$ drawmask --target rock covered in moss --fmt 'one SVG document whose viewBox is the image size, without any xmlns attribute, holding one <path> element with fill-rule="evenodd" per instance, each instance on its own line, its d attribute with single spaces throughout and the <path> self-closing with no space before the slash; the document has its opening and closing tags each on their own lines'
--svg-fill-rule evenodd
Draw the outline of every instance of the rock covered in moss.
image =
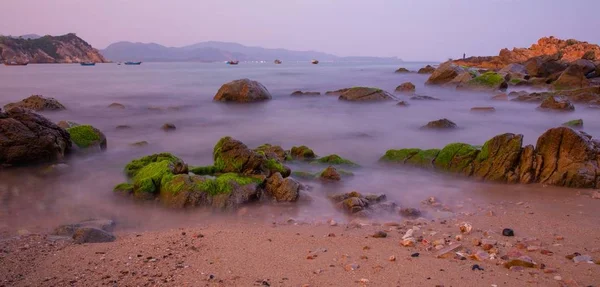
<svg viewBox="0 0 600 287">
<path fill-rule="evenodd" d="M 335 167 L 331 166 L 329 166 L 319 174 L 319 178 L 328 181 L 339 181 L 341 180 L 341 176 L 337 171 Z"/>
<path fill-rule="evenodd" d="M 504 78 L 501 74 L 494 72 L 486 72 L 470 80 L 464 85 L 462 87 L 473 89 L 492 90 L 503 90 L 507 89 L 508 85 Z"/>
<path fill-rule="evenodd" d="M 275 173 L 267 179 L 265 186 L 265 191 L 266 195 L 272 197 L 275 201 L 282 202 L 294 202 L 298 200 L 300 190 L 301 186 L 298 182 L 291 178 L 283 178 L 280 173 Z"/>
<path fill-rule="evenodd" d="M 229 172 L 238 173 L 246 175 L 258 175 L 268 177 L 275 172 L 279 172 L 287 177 L 291 171 L 275 158 L 268 159 L 265 155 L 250 149 L 243 143 L 230 137 L 223 137 L 215 146 L 213 152 L 214 166 L 220 171 L 225 173 Z"/>
<path fill-rule="evenodd" d="M 104 151 L 107 147 L 107 140 L 105 136 L 101 131 L 90 125 L 76 125 L 66 130 L 70 135 L 71 140 L 76 147 L 80 150 L 99 150 Z"/>
<path fill-rule="evenodd" d="M 397 87 L 396 87 L 395 91 L 397 92 L 404 93 L 410 93 L 415 92 L 416 88 L 415 85 L 410 82 L 407 82 L 403 83 Z"/>
<path fill-rule="evenodd" d="M 291 148 L 290 153 L 291 158 L 297 160 L 310 160 L 316 158 L 316 155 L 313 150 L 306 146 L 302 145 L 303 146 L 295 146 Z"/>
<path fill-rule="evenodd" d="M 253 81 L 249 79 L 239 79 L 225 84 L 221 86 L 217 93 L 214 97 L 214 101 L 227 102 L 248 103 L 253 102 L 257 102 L 266 100 L 270 100 L 272 97 L 268 90 L 263 85 L 256 81 Z"/>
<path fill-rule="evenodd" d="M 508 133 L 499 135 L 487 141 L 482 147 L 478 147 L 463 143 L 450 143 L 440 150 L 427 150 L 428 156 L 424 156 L 425 151 L 417 149 L 388 150 L 380 160 L 384 162 L 409 164 L 414 166 L 429 167 L 448 172 L 461 174 L 483 180 L 512 183 L 541 183 L 567 187 L 598 188 L 600 181 L 600 168 L 598 164 L 600 157 L 600 143 L 591 139 L 591 136 L 566 127 L 561 127 L 548 130 L 539 137 L 535 148 L 530 145 L 522 147 L 523 136 Z"/>
<path fill-rule="evenodd" d="M 457 125 L 453 122 L 445 118 L 434 121 L 432 121 L 421 127 L 421 129 L 439 129 L 437 130 L 444 129 L 453 129 L 457 128 Z"/>
<path fill-rule="evenodd" d="M 574 111 L 575 109 L 574 105 L 568 100 L 564 98 L 561 98 L 553 96 L 547 96 L 542 102 L 539 107 L 540 110 L 545 110 L 566 111 Z"/>
<path fill-rule="evenodd" d="M 18 107 L 14 107 L 9 110 L 4 112 L 0 109 L 0 166 L 21 165 L 44 163 L 51 163 L 63 160 L 66 154 L 71 151 L 72 145 L 69 133 L 44 117 L 35 113 L 31 110 Z"/>
<path fill-rule="evenodd" d="M 316 160 L 316 163 L 332 165 L 340 165 L 353 166 L 357 166 L 359 165 L 355 163 L 336 154 L 332 154 L 320 158 Z"/>
<path fill-rule="evenodd" d="M 583 128 L 583 120 L 581 119 L 575 119 L 577 120 L 573 120 L 563 123 L 563 126 L 566 126 L 574 128 Z"/>
<path fill-rule="evenodd" d="M 288 160 L 292 159 L 291 158 L 287 152 L 280 146 L 268 144 L 264 144 L 254 149 L 254 151 L 255 151 L 262 154 L 268 159 L 275 159 L 281 162 Z"/>
<path fill-rule="evenodd" d="M 29 109 L 35 111 L 52 111 L 65 110 L 66 108 L 59 102 L 53 98 L 46 98 L 40 95 L 33 95 L 29 97 L 18 102 L 6 104 L 4 107 L 5 110 L 9 110 L 14 107 L 19 107 Z"/>
<path fill-rule="evenodd" d="M 340 100 L 357 102 L 378 101 L 387 100 L 391 100 L 395 98 L 389 93 L 383 90 L 377 88 L 363 87 L 354 87 L 347 90 L 340 94 L 339 99 Z"/>
<path fill-rule="evenodd" d="M 436 101 L 437 100 L 441 100 L 439 99 L 434 97 L 423 95 L 415 95 L 410 98 L 410 100 L 432 100 Z"/>
</svg>

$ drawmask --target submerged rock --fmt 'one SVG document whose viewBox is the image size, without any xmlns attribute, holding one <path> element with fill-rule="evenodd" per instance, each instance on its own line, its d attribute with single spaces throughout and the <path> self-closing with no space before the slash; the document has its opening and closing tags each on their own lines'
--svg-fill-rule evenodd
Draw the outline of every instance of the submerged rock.
<svg viewBox="0 0 600 287">
<path fill-rule="evenodd" d="M 481 147 L 472 146 L 464 143 L 453 143 L 446 146 L 441 150 L 432 150 L 410 149 L 388 150 L 381 159 L 382 162 L 397 163 L 429 168 L 433 167 L 439 170 L 471 176 L 482 180 L 513 183 L 540 183 L 559 186 L 583 188 L 600 188 L 600 168 L 598 164 L 600 157 L 600 144 L 588 135 L 566 127 L 559 127 L 548 130 L 538 138 L 535 148 L 529 145 L 522 148 L 523 136 L 508 133 L 496 136 L 488 141 Z"/>
<path fill-rule="evenodd" d="M 538 109 L 545 110 L 570 111 L 574 111 L 575 109 L 574 105 L 569 101 L 566 99 L 562 98 L 558 98 L 554 96 L 549 96 L 544 99 Z"/>
<path fill-rule="evenodd" d="M 421 74 L 429 74 L 433 73 L 436 69 L 432 66 L 430 65 L 426 65 L 426 66 L 418 70 L 418 73 Z"/>
<path fill-rule="evenodd" d="M 387 92 L 377 88 L 361 87 L 354 87 L 347 90 L 340 94 L 339 99 L 347 101 L 360 101 L 358 102 L 371 101 L 391 100 L 395 98 L 391 94 Z"/>
<path fill-rule="evenodd" d="M 174 124 L 170 123 L 166 123 L 161 126 L 161 127 L 162 130 L 167 131 L 172 131 L 176 130 L 176 126 Z"/>
<path fill-rule="evenodd" d="M 326 164 L 333 165 L 340 165 L 353 166 L 357 166 L 359 165 L 355 163 L 336 154 L 330 154 L 332 155 L 325 156 L 320 158 L 316 160 L 316 163 Z"/>
<path fill-rule="evenodd" d="M 434 97 L 422 95 L 415 95 L 410 98 L 410 100 L 440 100 L 440 99 Z"/>
<path fill-rule="evenodd" d="M 262 101 L 266 100 L 270 100 L 272 96 L 264 86 L 258 82 L 247 79 L 240 79 L 225 84 L 219 89 L 217 93 L 214 97 L 214 101 L 227 102 L 232 102 L 245 103 Z"/>
<path fill-rule="evenodd" d="M 318 96 L 322 94 L 319 92 L 307 92 L 299 91 L 295 91 L 291 93 L 291 96 Z"/>
<path fill-rule="evenodd" d="M 470 109 L 472 110 L 470 111 L 477 112 L 495 112 L 495 108 L 493 107 L 474 107 Z"/>
<path fill-rule="evenodd" d="M 400 68 L 399 68 L 394 72 L 397 73 L 409 73 L 411 72 L 407 69 L 402 67 Z"/>
<path fill-rule="evenodd" d="M 574 128 L 582 128 L 583 126 L 583 120 L 581 119 L 575 119 L 577 120 L 573 120 L 563 123 L 563 126 L 566 126 Z"/>
<path fill-rule="evenodd" d="M 29 109 L 35 111 L 50 111 L 65 110 L 66 108 L 59 102 L 53 98 L 46 98 L 40 95 L 34 95 L 15 103 L 10 103 L 4 106 L 4 110 L 10 110 L 11 108 L 18 107 Z"/>
<path fill-rule="evenodd" d="M 415 85 L 410 82 L 406 82 L 404 83 L 403 83 L 397 87 L 396 87 L 395 91 L 397 92 L 406 93 L 411 93 L 415 91 Z"/>
<path fill-rule="evenodd" d="M 72 148 L 71 138 L 68 132 L 50 121 L 44 117 L 35 113 L 28 109 L 18 107 L 14 107 L 7 111 L 0 110 L 0 166 L 9 165 L 23 165 L 41 163 L 51 163 L 63 160 L 65 156 Z"/>
<path fill-rule="evenodd" d="M 108 107 L 108 108 L 117 109 L 125 109 L 125 106 L 123 104 L 117 103 L 111 103 Z"/>
<path fill-rule="evenodd" d="M 441 119 L 434 121 L 432 121 L 427 124 L 426 125 L 421 127 L 421 129 L 452 129 L 457 128 L 457 125 L 453 122 L 449 120 L 444 118 L 445 119 Z"/>
</svg>

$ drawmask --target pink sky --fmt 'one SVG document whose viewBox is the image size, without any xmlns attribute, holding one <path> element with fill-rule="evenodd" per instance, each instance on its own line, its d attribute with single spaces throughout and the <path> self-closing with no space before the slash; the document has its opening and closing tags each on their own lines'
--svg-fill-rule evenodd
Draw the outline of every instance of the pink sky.
<svg viewBox="0 0 600 287">
<path fill-rule="evenodd" d="M 2 15 L 0 19 L 0 33 L 5 35 L 38 34 L 64 34 L 73 31 L 97 48 L 104 48 L 111 43 L 119 41 L 153 42 L 169 46 L 180 46 L 208 40 L 237 42 L 247 45 L 300 50 L 316 50 L 344 56 L 397 56 L 406 60 L 442 60 L 463 55 L 484 55 L 497 54 L 501 47 L 528 47 L 540 37 L 552 35 L 563 38 L 574 38 L 595 43 L 600 43 L 600 16 L 600 0 L 367 0 L 149 0 L 2 0 Z"/>
</svg>

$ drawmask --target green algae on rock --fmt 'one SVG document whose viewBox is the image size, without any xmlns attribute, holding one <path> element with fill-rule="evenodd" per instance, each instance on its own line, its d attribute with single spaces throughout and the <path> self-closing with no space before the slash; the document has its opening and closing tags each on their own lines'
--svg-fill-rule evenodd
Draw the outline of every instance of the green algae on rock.
<svg viewBox="0 0 600 287">
<path fill-rule="evenodd" d="M 77 125 L 66 129 L 70 136 L 73 143 L 78 147 L 82 149 L 97 147 L 101 150 L 105 150 L 107 146 L 106 138 L 102 132 L 90 125 Z"/>
<path fill-rule="evenodd" d="M 587 134 L 579 132 L 567 127 L 558 127 L 547 131 L 539 137 L 535 148 L 531 145 L 523 146 L 523 136 L 509 133 L 498 135 L 489 140 L 480 147 L 462 143 L 450 143 L 440 150 L 401 149 L 395 150 L 388 150 L 381 159 L 382 162 L 397 163 L 421 167 L 433 167 L 438 170 L 470 176 L 480 180 L 511 183 L 541 183 L 559 186 L 585 188 L 600 188 L 600 168 L 598 164 L 600 157 L 600 145 Z"/>
<path fill-rule="evenodd" d="M 582 128 L 583 126 L 583 120 L 581 119 L 578 119 L 574 120 L 568 121 L 562 124 L 564 126 L 566 126 L 574 128 Z"/>
<path fill-rule="evenodd" d="M 494 89 L 507 89 L 507 84 L 504 78 L 501 74 L 494 72 L 489 71 L 475 77 L 467 82 L 465 86 L 475 88 Z"/>
<path fill-rule="evenodd" d="M 359 166 L 355 163 L 336 154 L 330 154 L 332 155 L 325 156 L 318 159 L 315 162 L 323 164 L 336 165 Z"/>
<path fill-rule="evenodd" d="M 295 160 L 308 160 L 316 158 L 316 155 L 313 150 L 306 146 L 302 145 L 300 146 L 295 146 L 291 148 L 290 153 L 291 157 Z"/>
</svg>

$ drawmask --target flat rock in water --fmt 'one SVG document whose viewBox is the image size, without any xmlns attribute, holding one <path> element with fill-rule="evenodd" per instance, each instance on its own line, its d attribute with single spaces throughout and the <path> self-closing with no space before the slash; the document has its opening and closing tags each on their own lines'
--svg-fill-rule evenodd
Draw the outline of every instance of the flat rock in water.
<svg viewBox="0 0 600 287">
<path fill-rule="evenodd" d="M 319 92 L 307 92 L 299 91 L 295 91 L 291 93 L 291 96 L 318 96 L 322 94 Z"/>
<path fill-rule="evenodd" d="M 432 121 L 425 125 L 426 126 L 421 127 L 421 129 L 452 129 L 457 128 L 457 125 L 453 122 L 449 120 L 444 118 L 445 119 L 441 119 L 434 121 Z"/>
<path fill-rule="evenodd" d="M 359 102 L 391 100 L 395 98 L 389 93 L 383 90 L 375 88 L 363 87 L 355 87 L 347 90 L 342 93 L 339 97 L 340 100 Z"/>
<path fill-rule="evenodd" d="M 471 111 L 478 112 L 494 112 L 495 110 L 495 108 L 493 107 L 475 107 L 471 108 Z"/>
<path fill-rule="evenodd" d="M 410 100 L 441 100 L 439 99 L 434 97 L 422 95 L 415 95 L 410 98 Z"/>
<path fill-rule="evenodd" d="M 66 108 L 54 98 L 46 98 L 40 95 L 33 95 L 19 102 L 14 103 L 10 103 L 4 106 L 4 110 L 9 110 L 14 107 L 19 107 L 29 109 L 35 111 L 50 111 L 65 110 Z"/>
<path fill-rule="evenodd" d="M 540 110 L 545 110 L 566 111 L 574 111 L 575 109 L 574 105 L 568 100 L 563 98 L 558 98 L 554 96 L 549 96 L 544 99 L 539 107 Z"/>
</svg>

